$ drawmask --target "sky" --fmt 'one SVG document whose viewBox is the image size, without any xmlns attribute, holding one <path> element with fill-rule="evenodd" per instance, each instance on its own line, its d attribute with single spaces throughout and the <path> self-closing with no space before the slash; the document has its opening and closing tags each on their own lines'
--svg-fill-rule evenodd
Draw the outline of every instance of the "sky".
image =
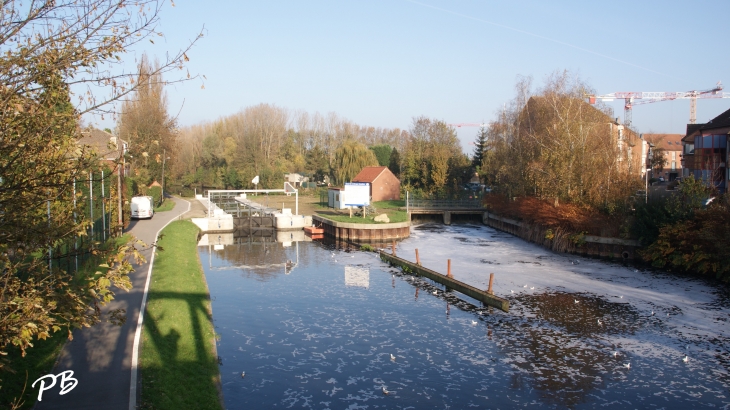
<svg viewBox="0 0 730 410">
<path fill-rule="evenodd" d="M 551 73 L 568 69 L 600 94 L 622 91 L 683 91 L 711 89 L 723 79 L 730 87 L 730 55 L 727 51 L 727 31 L 722 19 L 730 14 L 730 1 L 619 1 L 607 2 L 526 0 L 500 1 L 455 0 L 209 1 L 176 0 L 174 7 L 168 2 L 163 8 L 158 29 L 164 33 L 164 41 L 143 42 L 126 56 L 130 64 L 144 52 L 159 59 L 187 45 L 202 30 L 204 35 L 191 50 L 186 70 L 200 78 L 168 87 L 168 110 L 184 126 L 215 120 L 264 102 L 293 111 L 332 113 L 363 126 L 409 129 L 414 117 L 424 116 L 452 124 L 490 122 L 515 95 L 515 86 L 520 76 L 532 77 L 534 88 L 540 88 Z M 684 133 L 689 119 L 689 99 L 634 106 L 633 126 L 639 133 Z M 705 122 L 730 108 L 730 99 L 700 99 L 697 105 L 697 122 Z M 456 128 L 465 153 L 472 151 L 478 127 Z M 623 119 L 623 99 L 608 103 L 618 118 Z M 98 126 L 113 128 L 115 124 L 108 118 L 86 120 Z"/>
</svg>

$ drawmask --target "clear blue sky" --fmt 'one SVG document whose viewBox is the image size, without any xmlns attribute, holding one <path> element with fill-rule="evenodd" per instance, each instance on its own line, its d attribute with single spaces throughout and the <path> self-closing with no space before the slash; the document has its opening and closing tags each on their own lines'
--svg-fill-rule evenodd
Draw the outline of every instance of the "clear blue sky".
<svg viewBox="0 0 730 410">
<path fill-rule="evenodd" d="M 178 0 L 164 7 L 159 29 L 166 35 L 166 41 L 144 42 L 145 48 L 128 55 L 131 60 L 143 51 L 155 57 L 180 48 L 205 26 L 205 35 L 190 53 L 189 73 L 204 75 L 208 79 L 180 84 L 168 88 L 169 112 L 179 114 L 179 125 L 189 125 L 229 115 L 254 104 L 268 103 L 292 110 L 331 112 L 362 125 L 408 129 L 413 117 L 423 115 L 451 123 L 491 121 L 504 104 L 513 98 L 517 75 L 530 76 L 538 87 L 551 72 L 566 69 L 576 73 L 600 94 L 622 91 L 683 91 L 712 88 L 721 79 L 730 88 L 730 58 L 726 20 L 730 12 L 730 1 L 614 1 L 610 2 L 522 0 L 502 1 L 453 0 L 263 1 L 204 1 Z M 643 133 L 684 133 L 689 116 L 688 99 L 637 106 L 633 114 L 634 128 Z M 730 99 L 698 100 L 697 122 L 704 122 L 730 108 Z M 477 128 L 458 129 L 464 151 L 471 152 Z M 623 101 L 609 102 L 618 117 L 623 117 Z M 98 126 L 114 126 L 108 120 Z"/>
</svg>

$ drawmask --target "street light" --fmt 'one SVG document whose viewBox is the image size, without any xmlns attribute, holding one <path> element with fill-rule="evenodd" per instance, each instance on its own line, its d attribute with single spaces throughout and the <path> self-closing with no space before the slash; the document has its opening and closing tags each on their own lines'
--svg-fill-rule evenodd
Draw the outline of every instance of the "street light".
<svg viewBox="0 0 730 410">
<path fill-rule="evenodd" d="M 652 146 L 653 147 L 654 145 L 650 143 L 648 145 L 648 149 L 647 156 L 648 168 L 645 164 L 645 203 L 648 203 L 648 186 L 649 172 L 651 171 L 652 167 L 651 168 L 653 156 Z"/>
</svg>

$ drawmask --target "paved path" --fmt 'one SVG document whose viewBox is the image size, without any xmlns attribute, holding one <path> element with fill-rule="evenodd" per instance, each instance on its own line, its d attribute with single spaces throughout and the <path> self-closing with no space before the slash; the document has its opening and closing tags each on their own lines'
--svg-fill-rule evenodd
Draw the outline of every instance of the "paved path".
<svg viewBox="0 0 730 410">
<path fill-rule="evenodd" d="M 64 395 L 59 395 L 61 381 L 60 377 L 55 387 L 43 392 L 42 402 L 37 402 L 35 409 L 111 409 L 128 410 L 130 405 L 130 387 L 133 344 L 152 250 L 148 250 L 143 254 L 148 262 L 140 266 L 135 266 L 135 271 L 129 275 L 134 287 L 129 292 L 117 291 L 115 299 L 101 310 L 104 312 L 120 308 L 127 309 L 127 322 L 121 327 L 104 322 L 90 328 L 78 329 L 73 332 L 74 339 L 65 345 L 54 370 L 54 375 L 72 369 L 73 376 L 78 382 L 75 388 Z M 190 202 L 177 198 L 171 198 L 177 203 L 172 211 L 158 213 L 150 220 L 133 220 L 127 230 L 147 244 L 152 244 L 158 231 L 171 220 L 178 218 L 190 208 Z M 38 392 L 39 383 L 34 390 Z"/>
</svg>

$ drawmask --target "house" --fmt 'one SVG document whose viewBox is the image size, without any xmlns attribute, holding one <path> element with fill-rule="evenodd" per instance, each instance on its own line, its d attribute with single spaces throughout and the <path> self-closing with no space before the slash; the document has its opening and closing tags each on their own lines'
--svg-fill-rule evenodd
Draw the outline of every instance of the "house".
<svg viewBox="0 0 730 410">
<path fill-rule="evenodd" d="M 88 128 L 80 132 L 81 136 L 77 140 L 77 144 L 86 147 L 94 152 L 100 161 L 104 162 L 112 169 L 116 168 L 116 163 L 120 157 L 128 151 L 128 143 L 105 131 L 94 128 Z M 129 164 L 125 164 L 125 168 L 124 177 L 129 175 Z"/>
<path fill-rule="evenodd" d="M 717 188 L 721 194 L 727 191 L 729 175 L 728 174 L 728 136 L 730 132 L 730 108 L 705 124 L 687 124 L 687 134 L 682 138 L 683 148 L 682 160 L 684 171 L 683 176 L 693 175 L 695 179 L 700 179 L 708 185 Z"/>
<path fill-rule="evenodd" d="M 653 177 L 657 178 L 662 177 L 667 181 L 671 181 L 682 175 L 682 165 L 681 160 L 683 151 L 682 142 L 683 134 L 642 134 L 645 142 L 653 144 L 654 149 L 660 149 L 667 163 L 662 170 L 654 173 Z"/>
<path fill-rule="evenodd" d="M 289 174 L 284 174 L 284 178 L 285 182 L 289 182 L 290 184 L 296 188 L 302 187 L 302 183 L 308 182 L 309 178 L 298 173 L 287 173 Z"/>
<path fill-rule="evenodd" d="M 352 182 L 361 182 L 370 184 L 370 191 L 371 201 L 400 200 L 400 180 L 385 166 L 369 166 L 362 169 L 352 180 Z"/>
</svg>

